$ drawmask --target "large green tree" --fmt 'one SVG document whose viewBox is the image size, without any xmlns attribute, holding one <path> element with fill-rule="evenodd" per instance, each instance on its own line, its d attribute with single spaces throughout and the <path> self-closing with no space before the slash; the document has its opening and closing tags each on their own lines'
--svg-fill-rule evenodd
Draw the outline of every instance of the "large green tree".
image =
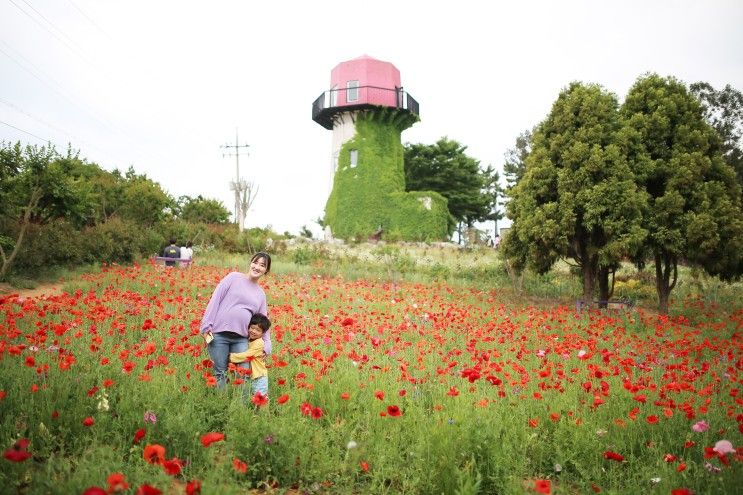
<svg viewBox="0 0 743 495">
<path fill-rule="evenodd" d="M 701 102 L 705 118 L 710 125 L 718 132 L 722 141 L 721 150 L 725 161 L 735 169 L 738 182 L 743 188 L 743 94 L 728 84 L 721 90 L 716 90 L 707 82 L 698 82 L 691 85 L 689 89 Z"/>
<path fill-rule="evenodd" d="M 131 220 L 145 226 L 151 226 L 172 216 L 172 212 L 176 207 L 175 200 L 161 188 L 160 184 L 150 179 L 144 174 L 137 174 L 131 166 L 125 174 L 121 190 L 121 202 L 116 211 L 117 215 L 124 219 Z"/>
<path fill-rule="evenodd" d="M 433 145 L 415 144 L 405 144 L 404 151 L 405 191 L 435 191 L 447 198 L 449 211 L 453 220 L 450 224 L 450 229 L 458 222 L 470 227 L 476 222 L 494 219 L 496 192 L 498 177 L 493 167 L 480 168 L 480 162 L 466 154 L 467 147 L 453 140 L 443 137 Z"/>
<path fill-rule="evenodd" d="M 211 224 L 225 224 L 229 222 L 230 213 L 224 206 L 222 202 L 214 199 L 205 198 L 199 194 L 196 198 L 186 196 L 182 196 L 177 200 L 178 208 L 178 217 L 182 220 L 190 222 L 199 222 Z"/>
<path fill-rule="evenodd" d="M 504 242 L 505 253 L 517 267 L 529 266 L 540 272 L 546 272 L 558 258 L 573 259 L 581 269 L 583 288 L 583 300 L 590 304 L 598 280 L 600 300 L 604 301 L 609 297 L 608 273 L 626 255 L 638 247 L 646 235 L 640 224 L 646 197 L 635 185 L 633 173 L 617 143 L 618 134 L 621 128 L 616 97 L 597 85 L 574 82 L 560 93 L 547 118 L 535 129 L 531 142 L 532 149 L 526 157 L 523 177 L 509 190 L 508 215 L 514 222 Z"/>
<path fill-rule="evenodd" d="M 684 260 L 701 267 L 709 273 L 726 278 L 734 277 L 740 269 L 740 261 L 743 250 L 743 215 L 740 208 L 741 189 L 736 180 L 735 170 L 723 160 L 721 141 L 716 131 L 705 121 L 702 106 L 679 80 L 648 74 L 639 78 L 630 90 L 621 110 L 626 126 L 623 132 L 628 156 L 636 172 L 638 183 L 649 197 L 649 207 L 642 223 L 649 233 L 644 245 L 645 253 L 655 261 L 656 285 L 660 312 L 667 313 L 670 294 L 677 281 L 679 262 Z"/>
</svg>

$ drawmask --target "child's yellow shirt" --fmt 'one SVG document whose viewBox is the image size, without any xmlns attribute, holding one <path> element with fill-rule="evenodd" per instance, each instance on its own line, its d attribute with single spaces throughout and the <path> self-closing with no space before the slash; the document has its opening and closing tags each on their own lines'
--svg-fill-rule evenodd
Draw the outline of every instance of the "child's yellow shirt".
<svg viewBox="0 0 743 495">
<path fill-rule="evenodd" d="M 258 338 L 249 342 L 248 350 L 244 352 L 230 353 L 230 362 L 235 363 L 241 363 L 249 360 L 251 367 L 251 379 L 255 379 L 263 376 L 267 376 L 267 368 L 263 358 L 264 346 L 264 342 L 262 338 Z"/>
</svg>

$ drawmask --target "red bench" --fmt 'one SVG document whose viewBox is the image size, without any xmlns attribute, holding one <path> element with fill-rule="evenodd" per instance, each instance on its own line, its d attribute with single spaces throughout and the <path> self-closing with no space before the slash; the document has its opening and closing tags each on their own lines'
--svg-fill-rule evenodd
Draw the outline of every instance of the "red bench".
<svg viewBox="0 0 743 495">
<path fill-rule="evenodd" d="M 167 257 L 158 256 L 150 258 L 150 259 L 153 264 L 164 266 L 168 266 L 165 262 L 174 262 L 177 266 L 186 267 L 190 267 L 194 259 L 173 258 Z"/>
</svg>

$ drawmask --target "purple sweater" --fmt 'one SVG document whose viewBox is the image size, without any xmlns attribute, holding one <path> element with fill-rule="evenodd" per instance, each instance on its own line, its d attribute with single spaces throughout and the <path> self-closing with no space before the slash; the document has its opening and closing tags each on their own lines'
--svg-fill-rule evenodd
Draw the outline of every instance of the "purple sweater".
<svg viewBox="0 0 743 495">
<path fill-rule="evenodd" d="M 251 317 L 255 313 L 261 313 L 267 316 L 267 306 L 265 293 L 261 287 L 243 274 L 238 272 L 231 272 L 221 280 L 214 291 L 208 304 L 201 323 L 201 332 L 205 333 L 210 330 L 214 333 L 229 331 L 248 337 L 248 329 Z M 273 349 L 269 330 L 263 334 L 264 350 L 266 354 L 270 354 Z"/>
</svg>

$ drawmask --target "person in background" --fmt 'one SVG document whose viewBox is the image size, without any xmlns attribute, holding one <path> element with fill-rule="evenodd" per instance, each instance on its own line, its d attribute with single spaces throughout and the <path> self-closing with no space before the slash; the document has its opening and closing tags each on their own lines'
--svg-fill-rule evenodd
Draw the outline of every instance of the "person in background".
<svg viewBox="0 0 743 495">
<path fill-rule="evenodd" d="M 181 248 L 176 245 L 176 240 L 172 238 L 169 240 L 170 244 L 164 249 L 163 253 L 163 257 L 168 258 L 181 258 Z M 165 264 L 167 266 L 175 266 L 176 262 L 174 261 L 166 261 Z"/>
<path fill-rule="evenodd" d="M 193 256 L 192 242 L 188 241 L 185 246 L 180 248 L 181 267 L 185 268 L 190 267 Z"/>
<path fill-rule="evenodd" d="M 258 252 L 251 259 L 248 273 L 232 272 L 226 275 L 216 287 L 206 308 L 200 327 L 201 333 L 207 344 L 207 349 L 213 363 L 213 372 L 219 388 L 225 387 L 230 353 L 245 352 L 248 348 L 248 335 L 250 323 L 254 314 L 268 315 L 266 296 L 258 281 L 264 275 L 270 272 L 271 256 L 264 252 Z M 273 349 L 269 330 L 262 334 L 265 355 L 270 355 Z"/>
<path fill-rule="evenodd" d="M 268 394 L 268 384 L 267 369 L 264 358 L 264 345 L 263 336 L 270 328 L 271 322 L 264 314 L 256 313 L 251 318 L 248 335 L 249 344 L 248 350 L 244 352 L 230 353 L 230 363 L 243 363 L 248 362 L 250 366 L 251 389 L 253 394 L 260 393 L 266 398 Z"/>
</svg>

